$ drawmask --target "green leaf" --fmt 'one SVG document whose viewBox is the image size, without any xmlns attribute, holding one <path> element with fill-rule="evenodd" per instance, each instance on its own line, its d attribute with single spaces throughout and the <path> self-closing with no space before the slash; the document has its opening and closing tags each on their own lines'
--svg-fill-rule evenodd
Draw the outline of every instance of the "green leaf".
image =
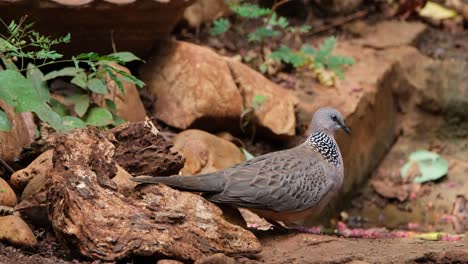
<svg viewBox="0 0 468 264">
<path fill-rule="evenodd" d="M 61 118 L 59 114 L 53 111 L 51 107 L 42 99 L 34 88 L 31 81 L 29 81 L 22 75 L 18 72 L 13 70 L 0 71 L 0 99 L 4 100 L 8 104 L 14 107 L 16 112 L 35 112 L 39 118 L 50 125 L 55 129 L 62 132 Z"/>
<path fill-rule="evenodd" d="M 112 70 L 113 68 L 107 65 L 104 65 L 104 68 L 106 72 L 112 80 L 116 83 L 118 88 L 120 89 L 123 94 L 125 94 L 125 90 L 122 82 L 114 73 Z"/>
<path fill-rule="evenodd" d="M 286 28 L 289 24 L 289 23 L 286 18 L 282 17 L 277 17 L 277 14 L 275 13 L 273 13 L 268 21 L 268 25 L 271 27 L 277 26 L 283 29 Z"/>
<path fill-rule="evenodd" d="M 1 109 L 0 110 L 0 131 L 10 131 L 11 129 L 11 124 L 5 112 Z"/>
<path fill-rule="evenodd" d="M 229 30 L 230 26 L 230 22 L 228 19 L 222 18 L 221 19 L 215 20 L 211 29 L 210 30 L 210 34 L 213 36 L 217 36 L 223 34 Z"/>
<path fill-rule="evenodd" d="M 107 55 L 110 57 L 115 57 L 118 61 L 127 63 L 125 62 L 138 61 L 143 61 L 132 53 L 130 52 L 116 52 L 118 53 L 114 53 Z"/>
<path fill-rule="evenodd" d="M 304 44 L 301 48 L 300 51 L 305 54 L 308 55 L 313 56 L 315 55 L 316 51 L 312 46 L 308 44 Z"/>
<path fill-rule="evenodd" d="M 254 156 L 245 149 L 242 147 L 240 147 L 240 149 L 244 155 L 246 159 L 246 160 L 250 160 L 254 158 Z"/>
<path fill-rule="evenodd" d="M 102 79 L 94 78 L 87 80 L 87 85 L 88 89 L 98 94 L 108 94 L 108 91 L 106 85 Z"/>
<path fill-rule="evenodd" d="M 53 79 L 58 77 L 69 76 L 76 76 L 81 73 L 84 73 L 84 69 L 80 68 L 72 67 L 66 67 L 57 71 L 53 71 L 45 75 L 44 78 L 45 81 Z"/>
<path fill-rule="evenodd" d="M 407 178 L 409 169 L 415 162 L 418 166 L 421 174 L 414 178 L 413 181 L 419 183 L 436 180 L 447 174 L 448 170 L 448 163 L 446 160 L 436 153 L 424 150 L 420 150 L 414 152 L 410 154 L 408 162 L 402 167 L 400 173 L 403 178 Z"/>
<path fill-rule="evenodd" d="M 76 114 L 80 117 L 83 117 L 86 112 L 87 112 L 90 102 L 89 95 L 87 94 L 76 94 L 66 98 L 68 100 L 74 103 L 74 110 Z"/>
<path fill-rule="evenodd" d="M 333 37 L 329 37 L 320 45 L 315 55 L 314 59 L 314 63 L 316 67 L 323 67 L 323 66 L 328 58 L 336 47 L 336 39 Z"/>
<path fill-rule="evenodd" d="M 308 33 L 310 31 L 311 27 L 312 26 L 305 25 L 303 27 L 302 25 L 299 29 L 299 32 L 302 33 Z"/>
<path fill-rule="evenodd" d="M 87 76 L 85 72 L 80 72 L 82 73 L 78 73 L 71 81 L 71 83 L 77 85 L 77 86 L 86 90 L 87 88 Z"/>
<path fill-rule="evenodd" d="M 100 127 L 108 125 L 113 123 L 114 122 L 112 114 L 106 109 L 101 107 L 94 107 L 92 108 L 91 108 L 86 116 L 85 120 L 86 124 L 93 126 Z"/>
<path fill-rule="evenodd" d="M 114 121 L 113 125 L 115 126 L 119 126 L 125 123 L 127 121 L 122 118 L 116 115 L 114 115 L 114 117 L 113 115 Z"/>
<path fill-rule="evenodd" d="M 12 70 L 17 71 L 19 70 L 16 65 L 12 60 L 8 58 L 3 58 L 3 57 L 1 58 L 4 65 L 7 70 Z"/>
<path fill-rule="evenodd" d="M 74 129 L 79 128 L 86 128 L 86 123 L 80 119 L 76 117 L 70 116 L 64 116 L 62 119 L 63 124 L 63 128 L 65 132 L 69 132 Z"/>
<path fill-rule="evenodd" d="M 30 80 L 34 88 L 35 89 L 42 100 L 47 101 L 49 100 L 50 96 L 49 90 L 46 81 L 44 80 L 44 76 L 40 69 L 38 68 L 34 65 L 30 63 L 29 65 L 28 63 L 27 69 L 26 76 L 28 80 Z"/>
<path fill-rule="evenodd" d="M 61 103 L 61 102 L 57 100 L 52 98 L 50 101 L 50 105 L 53 111 L 62 116 L 68 115 L 68 110 L 65 105 Z"/>
<path fill-rule="evenodd" d="M 257 18 L 271 14 L 271 10 L 267 8 L 262 8 L 260 7 L 256 4 L 251 4 L 245 3 L 247 4 L 241 4 L 233 2 L 228 3 L 228 4 L 231 10 L 241 17 L 253 19 L 253 18 Z"/>
<path fill-rule="evenodd" d="M 267 99 L 267 96 L 263 95 L 255 95 L 252 100 L 252 107 L 256 110 L 258 110 L 263 104 Z"/>
<path fill-rule="evenodd" d="M 308 58 L 300 53 L 297 53 L 293 51 L 288 47 L 284 45 L 281 45 L 277 50 L 269 54 L 269 58 L 276 60 L 281 61 L 285 63 L 293 65 L 293 67 L 297 68 L 303 66 L 308 60 Z"/>
<path fill-rule="evenodd" d="M 264 74 L 268 71 L 268 65 L 266 63 L 262 63 L 259 67 L 260 72 Z"/>
<path fill-rule="evenodd" d="M 43 104 L 36 107 L 33 112 L 35 112 L 39 118 L 43 121 L 47 123 L 53 128 L 58 131 L 65 132 L 63 127 L 62 124 L 62 119 L 58 113 L 54 112 L 50 106 L 46 104 Z"/>
<path fill-rule="evenodd" d="M 278 36 L 280 33 L 277 31 L 272 29 L 268 29 L 263 27 L 259 27 L 261 28 L 258 28 L 254 31 L 249 33 L 248 36 L 248 41 L 251 42 L 260 42 L 264 40 L 266 38 Z"/>
<path fill-rule="evenodd" d="M 136 85 L 137 87 L 142 88 L 144 87 L 145 83 L 134 76 L 124 71 L 111 67 L 113 70 L 115 72 L 121 75 L 121 76 L 118 77 L 120 80 L 132 83 Z"/>
<path fill-rule="evenodd" d="M 117 108 L 115 102 L 110 99 L 105 99 L 106 104 L 107 106 L 111 111 L 112 112 L 116 112 L 117 110 Z"/>
<path fill-rule="evenodd" d="M 33 111 L 34 108 L 43 103 L 37 92 L 33 87 L 31 82 L 18 72 L 13 70 L 5 70 L 0 72 L 0 99 L 4 100 L 7 104 L 15 108 L 15 111 L 22 112 Z"/>
</svg>

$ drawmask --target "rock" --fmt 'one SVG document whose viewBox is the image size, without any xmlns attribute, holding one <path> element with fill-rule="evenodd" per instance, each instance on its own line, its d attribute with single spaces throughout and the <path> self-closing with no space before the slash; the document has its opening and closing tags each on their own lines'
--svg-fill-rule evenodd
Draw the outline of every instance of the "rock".
<svg viewBox="0 0 468 264">
<path fill-rule="evenodd" d="M 205 258 L 199 259 L 193 264 L 236 264 L 236 260 L 221 253 L 218 253 Z"/>
<path fill-rule="evenodd" d="M 9 216 L 0 216 L 0 241 L 5 241 L 13 245 L 20 247 L 26 247 L 31 248 L 37 246 L 37 240 L 34 234 L 26 223 L 18 216 L 11 215 Z"/>
<path fill-rule="evenodd" d="M 29 138 L 30 142 L 33 142 L 35 139 L 35 132 L 37 128 L 37 127 L 34 120 L 34 116 L 32 112 L 22 112 L 21 115 L 25 124 L 27 128 L 30 139 Z"/>
<path fill-rule="evenodd" d="M 373 189 L 380 195 L 386 198 L 391 199 L 397 199 L 401 202 L 405 201 L 409 196 L 409 187 L 405 185 L 402 184 L 398 185 L 388 180 L 374 180 L 370 182 Z"/>
<path fill-rule="evenodd" d="M 291 136 L 295 135 L 295 128 L 296 122 L 294 113 L 296 104 L 298 103 L 298 99 L 287 90 L 282 88 L 275 83 L 271 82 L 262 75 L 243 64 L 233 59 L 226 59 L 234 79 L 240 90 L 245 103 L 244 107 L 247 108 L 253 107 L 254 96 L 265 96 L 266 98 L 261 105 L 259 109 L 254 112 L 259 125 L 270 130 L 274 135 Z"/>
<path fill-rule="evenodd" d="M 21 196 L 21 201 L 15 208 L 16 211 L 20 212 L 22 216 L 33 222 L 37 226 L 47 226 L 49 223 L 47 215 L 47 205 L 48 207 L 47 199 L 46 184 L 48 173 L 52 168 L 52 161 L 54 150 L 46 150 L 32 162 L 24 170 L 18 171 L 13 175 L 16 183 L 17 188 L 21 190 L 24 183 L 26 184 Z"/>
<path fill-rule="evenodd" d="M 14 207 L 17 203 L 17 198 L 15 193 L 13 190 L 6 181 L 1 178 L 0 179 L 0 206 L 5 206 Z"/>
<path fill-rule="evenodd" d="M 135 85 L 129 82 L 122 82 L 124 87 L 125 93 L 124 95 L 115 82 L 106 74 L 106 80 L 107 86 L 110 91 L 110 93 L 106 95 L 93 94 L 93 101 L 102 106 L 106 106 L 105 99 L 113 100 L 116 106 L 117 111 L 117 115 L 127 121 L 135 122 L 144 120 L 146 116 L 146 112 Z M 130 72 L 127 68 L 114 63 L 110 65 L 117 69 L 125 72 L 130 74 Z"/>
<path fill-rule="evenodd" d="M 34 29 L 44 35 L 57 37 L 70 33 L 73 39 L 71 43 L 62 46 L 60 50 L 67 57 L 75 56 L 80 53 L 89 52 L 89 46 L 93 51 L 103 55 L 113 53 L 113 42 L 119 51 L 130 51 L 143 58 L 147 56 L 157 42 L 168 37 L 175 26 L 179 21 L 186 7 L 190 6 L 195 0 L 153 0 L 147 1 L 125 0 L 109 0 L 103 1 L 83 0 L 79 1 L 67 0 L 40 1 L 37 5 L 31 5 L 26 1 L 0 1 L 0 16 L 4 21 L 17 20 L 25 14 L 29 14 L 28 21 L 35 21 Z"/>
<path fill-rule="evenodd" d="M 239 120 L 244 110 L 252 106 L 252 98 L 256 95 L 264 95 L 268 98 L 256 113 L 259 126 L 278 136 L 289 136 L 294 135 L 295 122 L 294 109 L 297 99 L 288 91 L 264 78 L 261 74 L 238 62 L 220 56 L 210 49 L 181 41 L 171 42 L 160 48 L 143 68 L 141 74 L 150 91 L 157 99 L 154 105 L 154 111 L 157 118 L 170 125 L 182 129 L 190 127 L 201 127 L 207 130 L 239 130 Z"/>
<path fill-rule="evenodd" d="M 404 60 L 410 54 L 418 54 L 417 50 L 410 46 L 406 46 L 374 49 L 370 43 L 351 40 L 340 42 L 335 53 L 355 58 L 356 64 L 346 69 L 346 78 L 337 84 L 336 89 L 330 89 L 317 84 L 311 84 L 312 80 L 307 79 L 302 83 L 297 83 L 300 89 L 296 89 L 296 95 L 300 100 L 298 111 L 298 127 L 307 126 L 313 113 L 319 108 L 325 106 L 335 107 L 343 114 L 346 123 L 352 130 L 352 136 L 339 132 L 336 136 L 344 160 L 345 174 L 344 181 L 338 198 L 330 204 L 330 209 L 343 206 L 343 201 L 348 201 L 358 186 L 364 184 L 391 146 L 396 138 L 396 109 L 392 91 L 389 87 L 394 84 L 390 76 L 393 66 L 396 62 Z M 405 43 L 412 43 L 418 36 L 420 31 L 411 29 L 412 37 L 405 36 Z M 407 26 L 407 23 L 400 23 L 401 27 Z M 303 142 L 307 133 L 299 141 Z M 374 34 L 379 35 L 384 33 L 377 32 Z"/>
<path fill-rule="evenodd" d="M 468 62 L 453 59 L 439 60 L 434 60 L 416 52 L 407 57 L 395 66 L 392 73 L 393 80 L 389 87 L 393 89 L 399 96 L 402 108 L 409 111 L 414 104 L 426 111 L 433 113 L 441 113 L 448 116 L 458 116 L 464 119 L 468 118 L 468 79 Z"/>
<path fill-rule="evenodd" d="M 203 131 L 193 129 L 181 132 L 173 139 L 174 145 L 173 150 L 181 153 L 185 159 L 185 163 L 181 173 L 183 175 L 193 175 L 214 172 L 232 166 L 245 160 L 245 157 L 238 147 L 230 142 Z"/>
<path fill-rule="evenodd" d="M 113 181 L 116 185 L 119 193 L 125 196 L 129 196 L 133 191 L 137 184 L 136 182 L 130 180 L 133 176 L 126 171 L 120 166 L 116 164 L 117 170 L 116 176 L 112 178 Z"/>
<path fill-rule="evenodd" d="M 11 162 L 15 160 L 19 155 L 23 147 L 30 143 L 31 141 L 28 131 L 21 114 L 15 112 L 13 108 L 5 103 L 4 101 L 0 100 L 0 107 L 6 114 L 11 124 L 11 130 L 7 132 L 0 131 L 0 157 L 6 162 Z"/>
<path fill-rule="evenodd" d="M 52 143 L 55 151 L 53 167 L 47 180 L 47 196 L 49 205 L 49 218 L 55 232 L 62 242 L 72 249 L 78 249 L 85 257 L 107 261 L 116 261 L 134 255 L 152 256 L 157 255 L 188 262 L 220 252 L 227 254 L 255 253 L 260 251 L 260 244 L 253 234 L 239 227 L 227 223 L 221 216 L 221 210 L 197 195 L 186 192 L 180 192 L 163 185 L 144 185 L 130 197 L 125 197 L 117 192 L 116 185 L 110 180 L 118 172 L 113 159 L 116 149 L 107 138 L 112 138 L 112 133 L 99 134 L 98 129 L 89 129 L 78 129 L 69 134 L 57 134 Z M 155 134 L 152 128 L 141 127 L 142 132 Z M 129 145 L 133 142 L 124 142 L 125 138 L 121 132 L 119 143 Z M 134 137 L 126 137 L 127 140 L 134 140 Z M 141 138 L 149 138 L 140 133 Z"/>
<path fill-rule="evenodd" d="M 356 9 L 362 4 L 363 0 L 314 0 L 314 3 L 322 10 L 327 13 L 332 14 L 346 14 L 351 12 Z"/>
<path fill-rule="evenodd" d="M 221 17 L 227 16 L 232 13 L 232 12 L 224 0 L 196 0 L 193 4 L 186 8 L 183 15 L 183 19 L 192 27 L 198 29 L 201 25 L 205 23 L 209 23 Z"/>
<path fill-rule="evenodd" d="M 114 159 L 124 170 L 133 175 L 144 175 L 165 176 L 178 174 L 183 165 L 183 158 L 177 153 L 170 151 L 173 145 L 165 140 L 164 137 L 160 135 L 158 130 L 150 120 L 141 122 L 124 124 L 109 131 L 110 139 L 116 148 Z"/>
<path fill-rule="evenodd" d="M 382 49 L 408 45 L 412 45 L 416 40 L 418 36 L 424 32 L 427 28 L 424 24 L 417 22 L 391 21 L 384 21 L 376 25 L 370 24 L 368 25 L 369 29 L 365 33 L 363 37 L 350 41 L 353 43 L 361 45 L 378 49 Z"/>
<path fill-rule="evenodd" d="M 158 260 L 156 264 L 182 264 L 184 263 L 176 260 L 164 259 L 162 260 Z"/>
<path fill-rule="evenodd" d="M 184 130 L 200 119 L 238 119 L 243 110 L 242 98 L 232 77 L 228 66 L 222 58 L 210 49 L 185 42 L 169 42 L 157 51 L 142 68 L 141 77 L 150 91 L 156 98 L 154 106 L 154 112 L 157 118 L 170 125 Z"/>
<path fill-rule="evenodd" d="M 52 166 L 52 162 L 53 150 L 48 150 L 43 153 L 38 157 L 29 165 L 24 169 L 16 171 L 11 177 L 11 183 L 13 187 L 19 191 L 23 190 L 28 184 L 30 180 L 39 175 L 45 175 Z"/>
</svg>

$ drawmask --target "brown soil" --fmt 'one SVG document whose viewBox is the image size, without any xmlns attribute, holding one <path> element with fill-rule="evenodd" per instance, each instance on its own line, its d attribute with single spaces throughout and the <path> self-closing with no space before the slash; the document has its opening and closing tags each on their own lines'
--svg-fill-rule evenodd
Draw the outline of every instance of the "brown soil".
<svg viewBox="0 0 468 264">
<path fill-rule="evenodd" d="M 406 239 L 360 239 L 340 238 L 329 236 L 324 236 L 305 234 L 295 234 L 297 235 L 270 236 L 263 239 L 264 250 L 260 255 L 260 261 L 266 263 L 349 263 L 352 261 L 363 261 L 371 263 L 468 263 L 468 250 L 466 245 L 462 242 L 436 242 Z"/>
</svg>

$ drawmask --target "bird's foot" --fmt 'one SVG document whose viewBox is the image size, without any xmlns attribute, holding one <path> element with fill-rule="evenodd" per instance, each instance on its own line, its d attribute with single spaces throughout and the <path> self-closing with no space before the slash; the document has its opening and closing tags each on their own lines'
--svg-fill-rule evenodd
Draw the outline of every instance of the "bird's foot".
<svg viewBox="0 0 468 264">
<path fill-rule="evenodd" d="M 287 228 L 290 230 L 294 230 L 299 232 L 302 233 L 316 234 L 320 234 L 321 232 L 321 228 L 319 227 L 307 227 L 295 224 L 287 224 Z"/>
</svg>

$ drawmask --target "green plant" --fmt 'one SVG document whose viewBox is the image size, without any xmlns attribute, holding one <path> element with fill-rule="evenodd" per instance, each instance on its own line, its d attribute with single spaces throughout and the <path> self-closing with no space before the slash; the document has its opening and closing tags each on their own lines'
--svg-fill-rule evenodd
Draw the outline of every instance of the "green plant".
<svg viewBox="0 0 468 264">
<path fill-rule="evenodd" d="M 129 82 L 141 87 L 145 84 L 134 76 L 114 67 L 112 63 L 123 64 L 140 59 L 129 52 L 119 52 L 102 56 L 93 52 L 78 55 L 68 59 L 62 59 L 62 55 L 53 50 L 53 46 L 64 43 L 69 43 L 71 39 L 70 33 L 60 38 L 54 39 L 40 34 L 32 29 L 33 24 L 25 24 L 24 18 L 18 23 L 12 22 L 8 25 L 4 24 L 7 30 L 7 36 L 0 35 L 0 57 L 6 69 L 0 72 L 0 99 L 13 107 L 16 112 L 33 112 L 42 120 L 58 131 L 67 132 L 75 128 L 85 127 L 89 125 L 101 127 L 120 124 L 124 121 L 115 114 L 116 110 L 114 102 L 110 99 L 106 99 L 106 106 L 100 106 L 94 103 L 91 98 L 92 94 L 106 95 L 110 92 L 106 82 L 106 75 L 115 82 L 117 87 L 124 93 L 123 82 Z M 47 81 L 58 77 L 71 77 L 71 82 L 82 89 L 81 93 L 75 94 L 65 99 L 73 103 L 74 114 L 70 113 L 65 106 L 50 96 Z M 73 63 L 74 67 L 66 67 L 59 70 L 50 72 L 44 75 L 39 68 L 47 65 L 66 62 Z M 0 109 L 0 131 L 7 131 L 11 129 L 11 125 L 4 111 Z M 25 66 L 26 61 L 30 62 Z"/>
<path fill-rule="evenodd" d="M 240 126 L 242 131 L 245 132 L 245 130 L 255 117 L 255 112 L 259 110 L 268 98 L 264 95 L 255 95 L 252 99 L 251 107 L 246 108 L 242 113 L 241 116 L 241 126 Z"/>
<path fill-rule="evenodd" d="M 222 18 L 213 22 L 213 26 L 210 30 L 210 34 L 214 36 L 217 36 L 223 34 L 228 31 L 230 27 L 230 23 L 228 19 L 224 18 Z"/>
<path fill-rule="evenodd" d="M 292 32 L 296 32 L 306 33 L 311 27 L 301 27 L 301 30 L 297 30 L 293 27 L 290 27 L 287 19 L 277 15 L 274 9 L 264 8 L 259 7 L 257 4 L 243 3 L 243 1 L 228 2 L 229 7 L 235 14 L 244 19 L 259 19 L 263 18 L 262 25 L 251 32 L 248 33 L 248 42 L 258 42 L 263 45 L 265 39 L 278 36 L 285 30 Z M 230 25 L 229 20 L 222 18 L 213 22 L 213 26 L 209 32 L 213 35 L 219 35 L 224 33 L 229 29 Z"/>
<path fill-rule="evenodd" d="M 338 78 L 343 79 L 344 77 L 344 73 L 342 67 L 346 65 L 353 65 L 355 62 L 353 58 L 344 56 L 332 55 L 336 47 L 336 39 L 333 37 L 329 37 L 316 49 L 307 44 L 303 45 L 299 51 L 294 51 L 284 45 L 280 46 L 276 51 L 272 52 L 269 56 L 271 59 L 278 60 L 291 65 L 296 68 L 306 66 L 312 70 L 318 71 L 323 70 L 328 70 L 333 72 Z"/>
<path fill-rule="evenodd" d="M 299 50 L 294 50 L 284 44 L 266 56 L 262 53 L 262 58 L 263 62 L 259 64 L 259 70 L 264 73 L 268 71 L 268 60 L 279 61 L 283 63 L 292 65 L 295 68 L 306 67 L 312 70 L 321 83 L 328 85 L 334 85 L 336 77 L 340 79 L 344 78 L 343 66 L 354 64 L 354 59 L 349 57 L 333 55 L 336 45 L 336 39 L 333 37 L 328 38 L 316 49 L 307 44 L 303 45 Z M 285 0 L 279 2 L 271 8 L 262 8 L 255 4 L 245 3 L 243 1 L 231 2 L 229 4 L 230 9 L 238 16 L 244 19 L 261 19 L 261 24 L 255 29 L 248 33 L 248 41 L 259 43 L 262 51 L 266 40 L 289 33 L 301 35 L 309 32 L 311 27 L 307 25 L 296 27 L 291 26 L 289 22 L 285 17 L 279 16 L 275 11 L 278 6 L 289 1 Z M 227 19 L 223 18 L 213 22 L 213 27 L 210 31 L 212 35 L 219 35 L 229 30 L 230 25 Z M 243 59 L 248 60 L 248 58 Z"/>
</svg>

